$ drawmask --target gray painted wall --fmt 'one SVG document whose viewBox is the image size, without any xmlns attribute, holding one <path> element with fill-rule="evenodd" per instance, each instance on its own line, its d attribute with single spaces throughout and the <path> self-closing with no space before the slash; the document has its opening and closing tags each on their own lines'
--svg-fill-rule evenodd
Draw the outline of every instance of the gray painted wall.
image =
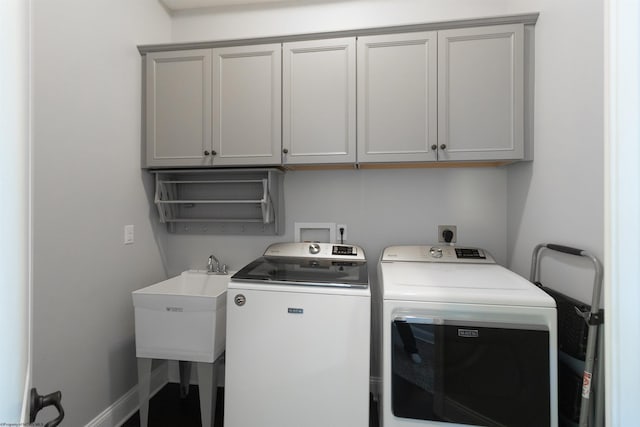
<svg viewBox="0 0 640 427">
<path fill-rule="evenodd" d="M 66 414 L 64 426 L 84 426 L 137 383 L 131 291 L 165 278 L 165 273 L 157 239 L 163 239 L 163 229 L 155 230 L 150 202 L 152 183 L 140 169 L 141 89 L 141 66 L 136 44 L 168 40 L 170 27 L 168 16 L 155 0 L 59 0 L 34 0 L 32 5 L 33 163 L 34 192 L 33 197 L 33 354 L 33 383 L 41 394 L 61 390 Z M 136 244 L 123 246 L 123 228 L 125 224 L 135 224 Z M 48 409 L 40 414 L 38 420 L 52 419 L 56 412 Z"/>
<path fill-rule="evenodd" d="M 363 247 L 370 262 L 370 273 L 375 276 L 375 264 L 385 246 L 393 244 L 423 244 L 437 240 L 437 224 L 456 224 L 458 228 L 458 239 L 461 244 L 485 246 L 502 262 L 506 261 L 506 170 L 502 168 L 463 168 L 455 169 L 340 170 L 336 171 L 290 171 L 285 174 L 284 181 L 286 232 L 281 236 L 219 236 L 214 235 L 172 234 L 168 237 L 167 254 L 170 276 L 190 268 L 204 268 L 209 254 L 213 253 L 232 269 L 237 269 L 259 256 L 270 243 L 277 241 L 294 241 L 294 222 L 333 222 L 347 225 L 347 241 Z"/>
<path fill-rule="evenodd" d="M 532 250 L 537 243 L 550 241 L 562 243 L 591 251 L 604 263 L 604 38 L 603 2 L 572 0 L 561 1 L 519 0 L 510 2 L 510 11 L 539 10 L 540 16 L 536 25 L 535 160 L 531 163 L 514 165 L 508 168 L 508 244 L 509 264 L 513 270 L 528 277 Z M 593 278 L 593 266 L 587 259 L 555 255 L 543 257 L 542 270 L 543 283 L 586 301 L 590 301 Z"/>
</svg>

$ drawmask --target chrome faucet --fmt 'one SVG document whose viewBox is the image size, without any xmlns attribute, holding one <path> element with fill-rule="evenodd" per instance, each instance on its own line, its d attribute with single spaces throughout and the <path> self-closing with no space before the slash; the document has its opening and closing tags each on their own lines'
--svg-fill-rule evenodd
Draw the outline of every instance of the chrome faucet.
<svg viewBox="0 0 640 427">
<path fill-rule="evenodd" d="M 209 256 L 207 264 L 207 273 L 210 274 L 227 274 L 227 266 L 224 264 L 221 265 L 218 259 L 213 255 L 213 254 Z"/>
</svg>

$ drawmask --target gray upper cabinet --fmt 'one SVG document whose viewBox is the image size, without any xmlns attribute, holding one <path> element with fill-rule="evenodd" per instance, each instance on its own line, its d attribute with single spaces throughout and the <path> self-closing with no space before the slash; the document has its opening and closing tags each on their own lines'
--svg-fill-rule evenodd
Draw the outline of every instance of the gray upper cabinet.
<svg viewBox="0 0 640 427">
<path fill-rule="evenodd" d="M 168 52 L 148 53 L 146 61 L 146 134 L 147 167 L 189 167 L 275 165 L 281 164 L 281 44 L 266 44 L 262 45 Z"/>
<path fill-rule="evenodd" d="M 532 158 L 534 58 L 534 27 L 538 14 L 510 16 L 371 29 L 247 40 L 248 45 L 239 45 L 239 40 L 141 47 L 146 57 L 146 167 L 289 166 L 334 164 L 373 167 L 377 164 L 394 163 L 472 162 L 491 165 Z"/>
<path fill-rule="evenodd" d="M 239 46 L 213 49 L 213 156 L 213 166 L 250 165 L 281 165 L 281 43 L 250 46 Z"/>
<path fill-rule="evenodd" d="M 438 158 L 435 147 L 437 136 L 437 32 L 417 32 L 402 34 L 367 36 L 358 38 L 358 159 L 359 163 L 382 162 L 415 162 L 434 161 Z"/>
<path fill-rule="evenodd" d="M 211 49 L 171 52 L 148 53 L 146 60 L 146 166 L 151 167 L 176 166 L 202 166 L 210 164 L 210 160 L 204 151 L 211 150 Z"/>
<path fill-rule="evenodd" d="M 439 83 L 438 102 L 438 159 L 448 161 L 483 160 L 503 160 L 520 159 L 524 157 L 523 129 L 524 111 L 523 94 L 524 26 L 519 24 L 438 31 L 438 79 Z"/>
<path fill-rule="evenodd" d="M 283 43 L 283 164 L 288 165 L 334 163 L 356 163 L 356 48 L 355 37 Z"/>
<path fill-rule="evenodd" d="M 358 159 L 360 163 L 385 162 L 466 161 L 516 160 L 524 158 L 524 83 L 524 24 L 510 24 L 504 25 L 446 30 L 431 32 L 362 37 L 358 39 Z"/>
</svg>

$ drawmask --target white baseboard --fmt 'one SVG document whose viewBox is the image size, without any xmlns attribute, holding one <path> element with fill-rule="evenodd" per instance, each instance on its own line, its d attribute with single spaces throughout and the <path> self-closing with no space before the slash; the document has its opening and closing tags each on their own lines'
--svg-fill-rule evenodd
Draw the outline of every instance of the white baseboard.
<svg viewBox="0 0 640 427">
<path fill-rule="evenodd" d="M 86 425 L 85 427 L 111 427 L 120 426 L 126 422 L 139 408 L 138 389 L 137 385 L 135 386 Z M 163 387 L 168 383 L 168 372 L 166 363 L 163 363 L 151 372 L 151 390 L 150 397 L 154 395 Z"/>
</svg>

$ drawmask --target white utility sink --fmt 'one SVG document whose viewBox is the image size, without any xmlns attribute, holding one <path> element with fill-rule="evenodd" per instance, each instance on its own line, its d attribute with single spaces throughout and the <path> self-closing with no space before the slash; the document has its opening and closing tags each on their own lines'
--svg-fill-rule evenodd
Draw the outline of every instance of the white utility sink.
<svg viewBox="0 0 640 427">
<path fill-rule="evenodd" d="M 210 274 L 202 270 L 188 270 L 177 276 L 133 292 L 133 300 L 135 316 L 136 357 L 213 363 L 225 349 L 226 305 L 227 286 L 233 272 L 224 275 Z"/>
<path fill-rule="evenodd" d="M 188 390 L 190 366 L 190 362 L 196 362 L 202 427 L 213 427 L 217 386 L 216 369 L 216 359 L 225 351 L 226 333 L 226 306 L 227 286 L 233 271 L 226 274 L 210 274 L 201 270 L 188 270 L 177 276 L 138 290 L 132 293 L 135 317 L 135 335 L 138 370 L 138 389 L 140 405 L 140 427 L 147 427 L 148 417 L 151 369 L 153 359 L 168 359 L 180 361 L 181 371 L 181 389 Z M 186 368 L 183 376 L 183 364 Z"/>
</svg>

